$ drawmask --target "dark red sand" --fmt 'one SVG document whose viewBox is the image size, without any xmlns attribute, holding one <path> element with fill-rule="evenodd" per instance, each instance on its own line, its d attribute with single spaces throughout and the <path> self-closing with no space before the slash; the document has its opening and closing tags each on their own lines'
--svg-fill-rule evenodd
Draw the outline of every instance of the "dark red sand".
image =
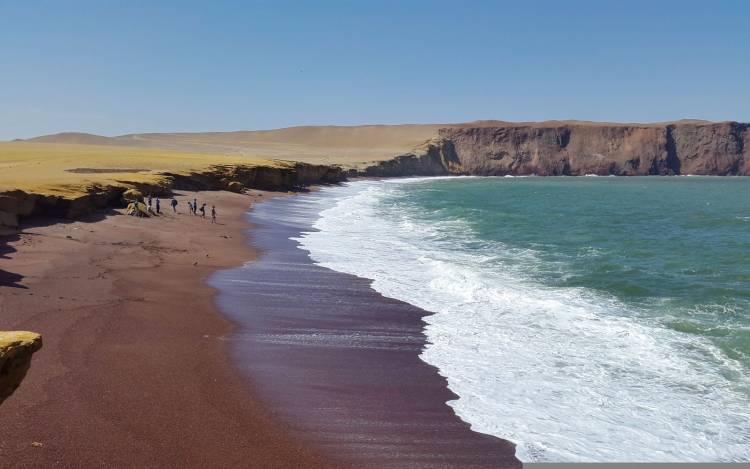
<svg viewBox="0 0 750 469">
<path fill-rule="evenodd" d="M 417 357 L 425 344 L 422 317 L 429 313 L 403 302 L 382 297 L 369 286 L 369 281 L 314 265 L 305 252 L 289 239 L 308 227 L 311 215 L 305 212 L 304 202 L 296 199 L 273 199 L 257 206 L 251 217 L 256 226 L 251 233 L 252 243 L 263 252 L 259 259 L 245 267 L 219 272 L 209 281 L 221 291 L 217 297 L 221 309 L 240 325 L 239 333 L 232 334 L 233 356 L 260 395 L 291 428 L 295 436 L 357 467 L 520 467 L 511 443 L 494 437 L 474 432 L 445 403 L 456 398 L 436 369 Z"/>
<path fill-rule="evenodd" d="M 34 355 L 31 368 L 18 390 L 0 406 L 0 468 L 98 467 L 145 468 L 331 467 L 332 463 L 319 452 L 297 442 L 259 400 L 231 363 L 223 337 L 234 330 L 233 324 L 215 310 L 213 291 L 203 280 L 214 271 L 252 259 L 254 252 L 249 249 L 242 233 L 247 226 L 243 217 L 253 198 L 233 193 L 197 193 L 197 199 L 217 205 L 220 225 L 186 214 L 186 196 L 179 199 L 183 214 L 155 219 L 137 219 L 117 214 L 66 224 L 55 220 L 40 220 L 41 226 L 27 227 L 22 235 L 0 238 L 0 329 L 32 330 L 43 334 L 44 347 Z"/>
</svg>

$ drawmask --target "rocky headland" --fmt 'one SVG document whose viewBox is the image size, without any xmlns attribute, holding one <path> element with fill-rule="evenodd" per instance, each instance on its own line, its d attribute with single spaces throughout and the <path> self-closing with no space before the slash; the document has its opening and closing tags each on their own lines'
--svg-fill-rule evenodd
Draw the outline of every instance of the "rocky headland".
<svg viewBox="0 0 750 469">
<path fill-rule="evenodd" d="M 413 151 L 366 168 L 363 173 L 370 176 L 446 175 L 470 175 L 499 176 L 506 175 L 573 176 L 590 174 L 631 176 L 646 175 L 750 175 L 750 124 L 731 122 L 682 121 L 662 124 L 614 124 L 572 121 L 568 122 L 551 121 L 539 123 L 490 123 L 474 126 L 450 127 L 440 129 L 437 136 Z"/>
</svg>

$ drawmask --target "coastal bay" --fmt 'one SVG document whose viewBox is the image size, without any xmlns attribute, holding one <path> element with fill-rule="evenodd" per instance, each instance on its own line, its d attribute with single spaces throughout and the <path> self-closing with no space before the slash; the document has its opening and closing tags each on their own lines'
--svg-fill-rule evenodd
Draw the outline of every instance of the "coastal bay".
<svg viewBox="0 0 750 469">
<path fill-rule="evenodd" d="M 236 468 L 507 469 L 555 464 L 750 463 L 750 62 L 741 44 L 750 44 L 750 2 L 304 2 L 24 2 L 1 2 L 0 151 L 0 469 L 74 468 L 232 469 Z"/>
<path fill-rule="evenodd" d="M 517 458 L 525 462 L 638 461 L 706 461 L 745 462 L 748 457 L 748 323 L 748 205 L 750 182 L 747 178 L 689 177 L 448 177 L 358 181 L 324 189 L 315 223 L 296 240 L 318 266 L 365 279 L 379 294 L 434 313 L 424 316 L 426 345 L 419 358 L 437 368 L 457 397 L 447 403 L 473 430 L 515 442 Z"/>
</svg>

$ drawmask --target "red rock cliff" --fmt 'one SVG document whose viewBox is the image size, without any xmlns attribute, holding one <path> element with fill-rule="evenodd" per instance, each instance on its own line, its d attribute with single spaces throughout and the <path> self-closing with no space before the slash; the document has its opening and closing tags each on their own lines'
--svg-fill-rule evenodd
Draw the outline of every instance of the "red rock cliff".
<svg viewBox="0 0 750 469">
<path fill-rule="evenodd" d="M 370 175 L 449 174 L 495 175 L 582 175 L 587 174 L 610 175 L 660 175 L 679 174 L 724 175 L 750 175 L 750 124 L 731 122 L 714 123 L 706 122 L 680 122 L 665 124 L 607 124 L 576 122 L 551 122 L 547 123 L 511 123 L 500 125 L 441 129 L 437 138 L 413 153 L 368 169 Z M 418 170 L 424 164 L 425 171 Z"/>
</svg>

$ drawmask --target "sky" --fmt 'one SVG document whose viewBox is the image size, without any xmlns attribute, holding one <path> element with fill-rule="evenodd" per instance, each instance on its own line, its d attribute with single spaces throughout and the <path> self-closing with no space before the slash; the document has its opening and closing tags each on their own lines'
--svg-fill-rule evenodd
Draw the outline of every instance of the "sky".
<svg viewBox="0 0 750 469">
<path fill-rule="evenodd" d="M 199 1 L 68 1 L 0 0 L 0 139 L 24 138 L 67 130 L 112 135 L 140 132 L 250 130 L 314 124 L 447 123 L 483 119 L 520 120 L 577 119 L 626 122 L 649 122 L 693 118 L 750 121 L 750 1 L 490 1 Z"/>
</svg>

